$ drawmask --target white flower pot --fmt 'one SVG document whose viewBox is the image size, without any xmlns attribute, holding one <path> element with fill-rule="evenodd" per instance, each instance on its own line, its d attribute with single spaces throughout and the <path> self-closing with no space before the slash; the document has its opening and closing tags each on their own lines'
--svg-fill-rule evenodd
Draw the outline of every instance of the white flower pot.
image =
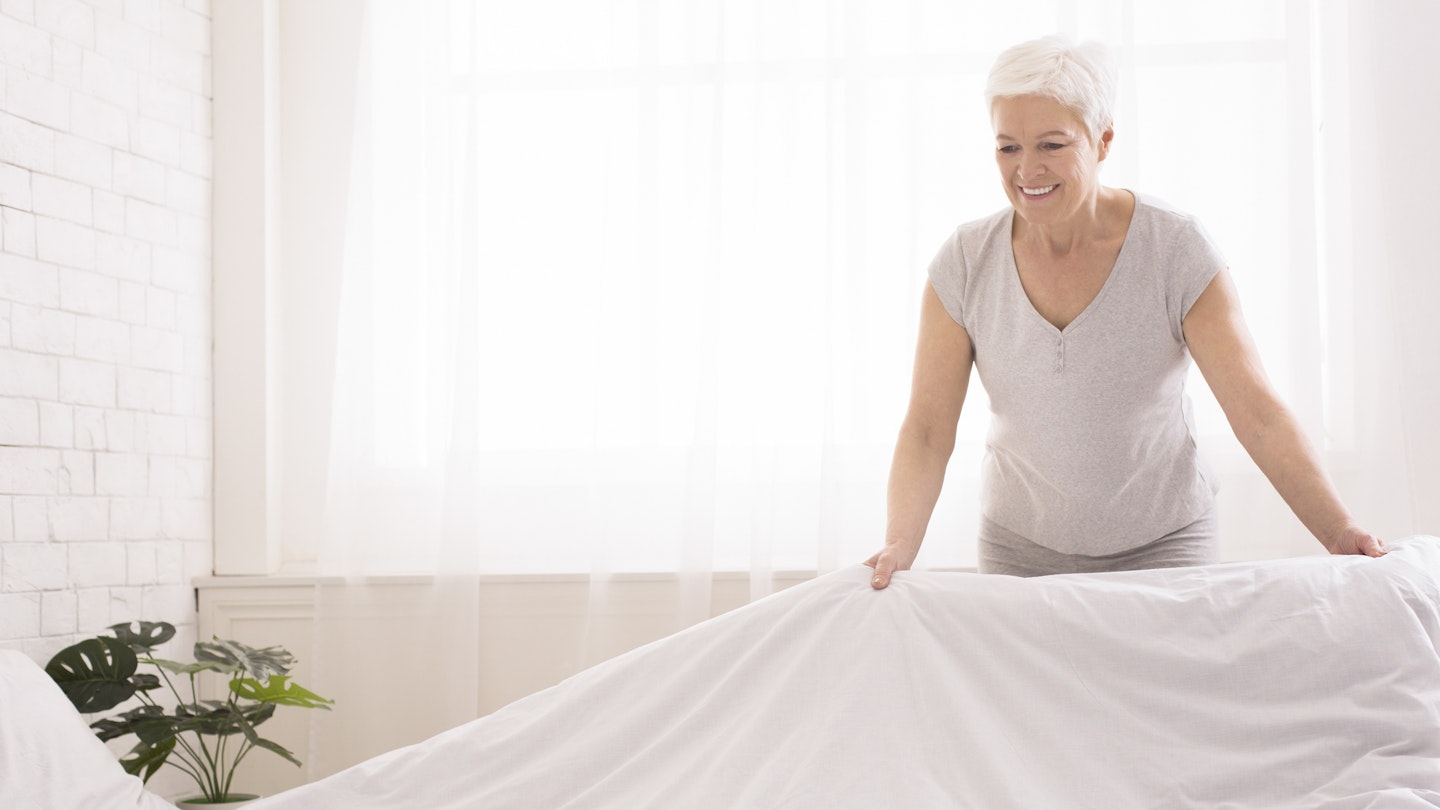
<svg viewBox="0 0 1440 810">
<path fill-rule="evenodd" d="M 257 794 L 248 794 L 232 793 L 227 801 L 220 803 L 215 803 L 198 796 L 176 801 L 176 806 L 181 810 L 206 810 L 210 808 L 224 808 L 224 810 L 235 810 L 259 798 Z"/>
</svg>

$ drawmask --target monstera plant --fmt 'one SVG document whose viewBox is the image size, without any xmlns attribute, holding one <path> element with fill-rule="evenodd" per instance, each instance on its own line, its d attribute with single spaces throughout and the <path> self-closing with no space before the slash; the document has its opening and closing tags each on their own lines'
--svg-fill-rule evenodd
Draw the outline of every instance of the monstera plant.
<svg viewBox="0 0 1440 810">
<path fill-rule="evenodd" d="M 167 761 L 193 779 L 203 793 L 203 801 L 218 804 L 231 801 L 231 785 L 237 765 L 256 748 L 270 751 L 299 766 L 300 762 L 288 749 L 259 736 L 255 728 L 269 719 L 280 706 L 328 709 L 332 702 L 292 682 L 288 675 L 295 658 L 280 646 L 256 649 L 231 640 L 216 639 L 194 645 L 194 663 L 182 663 L 155 657 L 153 651 L 176 635 L 174 626 L 167 622 L 142 622 L 112 625 L 111 634 L 86 639 L 57 653 L 45 669 L 79 711 L 88 714 L 107 711 L 135 698 L 139 705 L 90 724 L 102 741 L 135 735 L 137 743 L 121 761 L 126 771 L 147 781 Z M 228 676 L 228 693 L 224 700 L 200 700 L 196 677 L 204 671 Z M 138 671 L 142 665 L 155 669 L 154 673 Z"/>
</svg>

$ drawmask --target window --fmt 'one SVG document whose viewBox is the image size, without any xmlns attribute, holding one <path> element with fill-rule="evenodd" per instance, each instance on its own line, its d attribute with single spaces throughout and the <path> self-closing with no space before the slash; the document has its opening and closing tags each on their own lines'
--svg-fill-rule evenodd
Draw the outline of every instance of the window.
<svg viewBox="0 0 1440 810">
<path fill-rule="evenodd" d="M 883 539 L 885 477 L 908 391 L 919 299 L 929 259 L 955 225 L 1003 207 L 981 95 L 985 74 L 1001 47 L 1058 30 L 1117 45 L 1123 74 L 1117 135 L 1105 183 L 1142 190 L 1198 215 L 1228 256 L 1268 370 L 1283 394 L 1307 413 L 1322 387 L 1311 353 L 1319 325 L 1312 41 L 1306 4 L 1230 0 L 1223 9 L 1095 0 L 1028 4 L 1024 13 L 987 4 L 928 0 L 905 2 L 456 2 L 416 9 L 408 3 L 376 3 L 370 25 L 369 98 L 355 203 L 340 347 L 364 366 L 337 386 L 336 405 L 362 413 L 359 432 L 336 437 L 363 445 L 362 500 L 395 498 L 440 509 L 441 489 L 463 484 L 487 571 L 675 570 L 696 553 L 716 568 L 822 568 L 866 558 Z M 972 565 L 976 481 L 988 410 L 982 386 L 972 384 L 957 450 L 925 550 L 930 566 Z M 1238 450 L 1198 373 L 1191 389 L 1204 442 L 1224 467 Z M 410 539 L 386 557 L 401 568 L 416 556 Z"/>
</svg>

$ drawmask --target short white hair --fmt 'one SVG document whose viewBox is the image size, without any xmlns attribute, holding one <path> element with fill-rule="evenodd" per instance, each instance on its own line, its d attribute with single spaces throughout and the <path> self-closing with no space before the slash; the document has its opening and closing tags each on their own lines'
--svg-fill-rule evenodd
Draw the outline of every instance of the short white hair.
<svg viewBox="0 0 1440 810">
<path fill-rule="evenodd" d="M 1001 53 L 992 67 L 986 84 L 985 97 L 987 108 L 993 110 L 995 99 L 1029 95 L 1041 96 L 1055 100 L 1075 114 L 1088 127 L 1090 136 L 1094 139 L 1113 126 L 1117 79 L 1117 69 L 1110 48 L 1096 42 L 1076 43 L 1064 36 L 1052 35 L 1013 46 Z"/>
</svg>

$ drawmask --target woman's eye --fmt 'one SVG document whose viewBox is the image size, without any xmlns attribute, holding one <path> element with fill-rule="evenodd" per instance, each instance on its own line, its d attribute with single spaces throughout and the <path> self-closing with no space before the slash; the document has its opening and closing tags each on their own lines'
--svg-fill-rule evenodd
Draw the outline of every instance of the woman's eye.
<svg viewBox="0 0 1440 810">
<path fill-rule="evenodd" d="M 1006 145 L 998 147 L 998 151 L 1005 154 L 1010 154 L 1018 151 L 1020 147 L 1013 145 Z"/>
<path fill-rule="evenodd" d="M 1042 144 L 1042 149 L 1049 151 L 1054 151 L 1059 149 L 1064 148 L 1065 144 L 1051 142 Z"/>
</svg>

